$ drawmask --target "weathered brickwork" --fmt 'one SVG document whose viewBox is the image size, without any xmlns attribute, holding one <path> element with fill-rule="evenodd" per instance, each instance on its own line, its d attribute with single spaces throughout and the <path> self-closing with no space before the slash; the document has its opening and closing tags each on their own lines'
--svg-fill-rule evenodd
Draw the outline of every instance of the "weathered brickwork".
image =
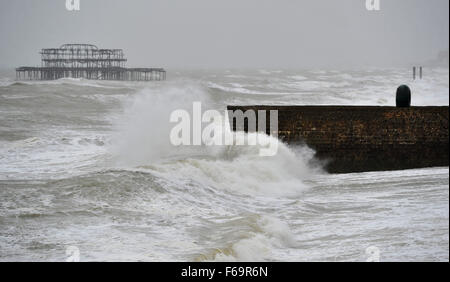
<svg viewBox="0 0 450 282">
<path fill-rule="evenodd" d="M 448 149 L 449 141 L 449 107 L 414 107 L 406 108 L 359 106 L 229 106 L 227 110 L 278 110 L 279 130 L 279 138 L 289 144 L 305 144 L 316 150 L 316 157 L 326 163 L 326 168 L 329 172 L 336 173 L 402 169 L 441 166 L 449 166 L 449 153 Z"/>
</svg>

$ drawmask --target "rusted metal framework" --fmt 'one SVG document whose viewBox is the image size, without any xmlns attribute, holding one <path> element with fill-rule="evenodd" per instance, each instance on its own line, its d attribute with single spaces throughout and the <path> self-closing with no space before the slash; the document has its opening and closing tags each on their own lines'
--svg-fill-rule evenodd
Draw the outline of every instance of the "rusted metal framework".
<svg viewBox="0 0 450 282">
<path fill-rule="evenodd" d="M 69 77 L 72 78 L 81 78 L 101 80 L 122 80 L 141 81 L 166 80 L 166 71 L 162 68 L 126 68 L 125 64 L 127 60 L 122 49 L 99 49 L 97 46 L 89 44 L 65 44 L 58 48 L 49 48 L 41 50 L 41 67 L 20 67 L 16 69 L 16 78 L 19 80 L 52 80 Z"/>
</svg>

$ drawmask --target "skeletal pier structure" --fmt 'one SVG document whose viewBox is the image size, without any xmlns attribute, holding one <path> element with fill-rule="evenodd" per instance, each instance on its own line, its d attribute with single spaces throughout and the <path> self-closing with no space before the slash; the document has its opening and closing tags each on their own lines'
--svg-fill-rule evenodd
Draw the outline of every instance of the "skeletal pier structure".
<svg viewBox="0 0 450 282">
<path fill-rule="evenodd" d="M 140 81 L 166 80 L 166 71 L 162 68 L 126 68 L 125 65 L 126 60 L 123 50 L 119 49 L 99 49 L 97 46 L 89 44 L 66 44 L 58 48 L 42 49 L 40 53 L 41 55 L 41 67 L 22 67 L 16 68 L 16 80 L 53 80 L 63 78 L 83 78 L 97 80 L 117 80 Z"/>
</svg>

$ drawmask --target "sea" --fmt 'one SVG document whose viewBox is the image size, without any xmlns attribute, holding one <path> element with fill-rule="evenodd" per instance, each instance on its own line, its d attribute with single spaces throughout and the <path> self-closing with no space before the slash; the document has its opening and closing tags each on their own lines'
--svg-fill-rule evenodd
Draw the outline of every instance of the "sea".
<svg viewBox="0 0 450 282">
<path fill-rule="evenodd" d="M 289 146 L 270 136 L 268 142 L 276 142 L 278 150 L 274 156 L 261 157 L 257 146 L 246 145 L 202 146 L 173 146 L 169 137 L 175 124 L 170 122 L 171 113 L 177 110 L 192 111 L 194 102 L 201 102 L 202 110 L 216 110 L 225 114 L 226 105 L 354 105 L 395 106 L 395 88 L 404 83 L 412 89 L 412 106 L 449 105 L 449 67 L 424 68 L 423 78 L 413 80 L 411 68 L 365 68 L 348 70 L 220 69 L 181 70 L 168 69 L 167 80 L 146 82 L 104 81 L 65 78 L 53 81 L 16 81 L 14 69 L 0 70 L 0 261 L 227 261 L 360 262 L 373 261 L 449 261 L 449 167 L 437 167 L 406 170 L 339 174 L 329 174 L 315 161 L 314 150 L 305 146 Z"/>
</svg>

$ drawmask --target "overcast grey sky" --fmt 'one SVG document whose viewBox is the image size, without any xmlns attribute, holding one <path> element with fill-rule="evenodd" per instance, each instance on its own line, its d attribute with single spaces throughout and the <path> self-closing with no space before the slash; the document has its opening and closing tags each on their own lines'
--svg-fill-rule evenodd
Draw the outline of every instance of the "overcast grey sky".
<svg viewBox="0 0 450 282">
<path fill-rule="evenodd" d="M 37 65 L 41 62 L 38 52 L 43 47 L 58 47 L 65 43 L 91 43 L 103 48 L 123 48 L 129 60 L 128 66 L 151 66 L 191 68 L 227 68 L 231 67 L 302 68 L 376 66 L 391 66 L 411 64 L 434 58 L 440 50 L 449 48 L 449 0 L 381 0 L 381 11 L 366 11 L 365 0 L 81 0 L 81 12 L 68 12 L 65 7 L 66 0 L 0 0 L 0 67 L 12 67 L 22 65 Z"/>
</svg>

